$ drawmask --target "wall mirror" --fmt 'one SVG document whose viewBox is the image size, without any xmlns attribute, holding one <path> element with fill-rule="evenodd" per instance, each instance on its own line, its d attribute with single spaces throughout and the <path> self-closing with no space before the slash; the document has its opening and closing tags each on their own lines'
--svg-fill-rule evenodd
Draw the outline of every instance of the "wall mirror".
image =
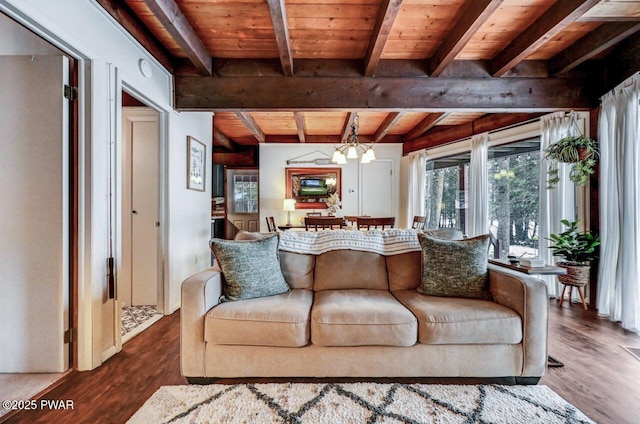
<svg viewBox="0 0 640 424">
<path fill-rule="evenodd" d="M 341 187 L 341 168 L 286 168 L 286 190 L 285 194 L 287 198 L 292 198 L 296 200 L 295 209 L 327 209 L 326 199 L 332 194 L 337 192 L 340 197 Z"/>
</svg>

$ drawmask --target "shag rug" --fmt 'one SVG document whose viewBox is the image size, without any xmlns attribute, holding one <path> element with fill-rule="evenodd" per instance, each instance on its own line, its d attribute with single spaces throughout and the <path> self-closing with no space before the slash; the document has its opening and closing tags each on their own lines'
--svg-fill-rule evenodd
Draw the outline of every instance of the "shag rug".
<svg viewBox="0 0 640 424">
<path fill-rule="evenodd" d="M 594 422 L 546 386 L 456 385 L 355 383 L 336 384 L 272 383 L 268 384 L 250 384 L 193 386 L 163 386 L 128 420 L 130 424 L 145 423 L 308 423 L 312 424 L 367 423 L 476 423 L 480 424 L 553 423 L 577 424 Z"/>
</svg>

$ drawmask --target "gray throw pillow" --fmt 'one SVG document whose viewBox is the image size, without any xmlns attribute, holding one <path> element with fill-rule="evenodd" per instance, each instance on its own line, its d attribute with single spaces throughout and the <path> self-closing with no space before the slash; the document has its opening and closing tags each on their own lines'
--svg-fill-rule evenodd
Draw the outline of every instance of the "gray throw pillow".
<svg viewBox="0 0 640 424">
<path fill-rule="evenodd" d="M 257 240 L 234 240 L 212 239 L 210 243 L 211 247 L 223 273 L 226 283 L 221 301 L 230 301 L 248 299 L 286 293 L 290 289 L 284 278 L 280 267 L 278 253 L 278 236 L 274 234 Z"/>
<path fill-rule="evenodd" d="M 443 240 L 423 234 L 418 234 L 419 241 L 422 248 L 422 284 L 418 289 L 419 293 L 427 295 L 451 297 L 458 297 L 484 299 L 492 299 L 488 288 L 488 270 L 487 272 L 489 235 L 483 235 L 464 240 Z"/>
</svg>

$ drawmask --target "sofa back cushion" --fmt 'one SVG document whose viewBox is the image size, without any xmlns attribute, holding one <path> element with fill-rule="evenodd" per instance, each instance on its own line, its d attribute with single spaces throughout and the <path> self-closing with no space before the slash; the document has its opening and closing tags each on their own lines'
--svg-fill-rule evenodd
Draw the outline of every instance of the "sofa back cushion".
<svg viewBox="0 0 640 424">
<path fill-rule="evenodd" d="M 370 289 L 389 290 L 385 257 L 376 253 L 361 251 L 343 249 L 327 252 L 317 256 L 315 266 L 313 291 L 343 289 Z"/>
<path fill-rule="evenodd" d="M 421 266 L 422 262 L 420 250 L 401 254 L 386 256 L 386 264 L 388 271 L 389 287 L 391 291 L 406 290 L 412 290 L 417 288 L 421 285 L 422 279 Z"/>
<path fill-rule="evenodd" d="M 314 275 L 315 257 L 314 255 L 294 253 L 292 252 L 280 251 L 279 254 L 282 273 L 288 285 L 293 289 L 310 289 L 313 287 Z"/>
</svg>

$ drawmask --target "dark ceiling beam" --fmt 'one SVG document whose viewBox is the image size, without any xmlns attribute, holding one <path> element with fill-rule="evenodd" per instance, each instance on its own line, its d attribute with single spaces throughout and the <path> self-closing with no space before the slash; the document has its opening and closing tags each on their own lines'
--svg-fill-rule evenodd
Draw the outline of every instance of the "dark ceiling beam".
<svg viewBox="0 0 640 424">
<path fill-rule="evenodd" d="M 216 143 L 220 146 L 225 148 L 231 151 L 236 150 L 236 146 L 234 142 L 214 125 L 213 130 L 213 137 L 214 143 Z"/>
<path fill-rule="evenodd" d="M 456 57 L 480 28 L 491 16 L 497 9 L 502 4 L 503 0 L 467 0 L 466 4 L 459 12 L 456 23 L 430 60 L 428 65 L 431 77 L 440 76 L 444 70 Z"/>
<path fill-rule="evenodd" d="M 258 141 L 260 143 L 264 143 L 266 139 L 265 135 L 259 126 L 250 113 L 246 112 L 236 112 L 236 116 L 240 119 Z"/>
<path fill-rule="evenodd" d="M 305 143 L 306 141 L 306 127 L 303 114 L 302 112 L 294 112 L 294 116 L 296 124 L 299 142 L 301 143 Z"/>
<path fill-rule="evenodd" d="M 402 4 L 402 0 L 382 0 L 378 12 L 377 18 L 364 62 L 364 75 L 368 77 L 373 76 L 380 61 L 382 53 L 390 32 L 392 28 Z"/>
<path fill-rule="evenodd" d="M 342 143 L 346 142 L 347 139 L 351 131 L 352 126 L 356 116 L 356 112 L 349 112 L 347 115 L 347 119 L 346 119 L 341 133 L 340 142 Z"/>
<path fill-rule="evenodd" d="M 525 59 L 531 54 L 536 51 L 544 44 L 576 20 L 595 5 L 601 0 L 562 0 L 555 3 L 534 22 L 517 37 L 492 60 L 491 72 L 493 76 L 502 76 L 517 64 Z"/>
<path fill-rule="evenodd" d="M 625 40 L 613 49 L 610 56 L 615 57 L 615 61 L 604 61 L 606 79 L 603 86 L 598 94 L 602 96 L 622 83 L 628 78 L 637 73 L 640 68 L 640 33 L 637 33 Z"/>
<path fill-rule="evenodd" d="M 174 0 L 143 0 L 144 2 L 165 29 L 182 49 L 193 64 L 203 75 L 212 75 L 212 60 L 211 56 L 177 5 Z"/>
<path fill-rule="evenodd" d="M 293 61 L 291 49 L 291 43 L 288 28 L 285 4 L 284 0 L 267 0 L 274 30 L 279 53 L 282 71 L 285 76 L 293 76 Z"/>
<path fill-rule="evenodd" d="M 373 136 L 373 142 L 377 143 L 381 141 L 387 134 L 397 123 L 401 119 L 406 112 L 402 111 L 400 112 L 390 112 L 385 119 L 378 128 Z"/>
<path fill-rule="evenodd" d="M 149 31 L 139 18 L 131 11 L 127 5 L 120 1 L 114 0 L 97 0 L 97 3 L 104 9 L 126 30 L 157 60 L 170 72 L 174 72 L 174 67 L 170 55 L 166 50 Z"/>
<path fill-rule="evenodd" d="M 306 139 L 308 143 L 337 144 L 341 143 L 341 135 L 307 135 Z M 284 143 L 295 144 L 299 143 L 298 137 L 295 135 L 266 135 L 266 143 Z M 381 143 L 402 143 L 402 139 L 401 135 L 394 135 L 386 135 L 382 140 L 378 141 Z M 373 135 L 358 135 L 358 142 L 367 144 L 373 143 Z M 254 138 L 250 137 L 253 143 L 249 143 L 249 140 L 241 140 L 247 144 L 257 145 Z"/>
<path fill-rule="evenodd" d="M 640 30 L 640 22 L 620 22 L 616 23 L 605 23 L 581 38 L 548 61 L 548 67 L 550 75 L 556 75 L 564 73 L 572 69 L 586 61 L 595 57 L 601 53 L 616 45 L 622 41 Z"/>
<path fill-rule="evenodd" d="M 430 113 L 420 122 L 404 136 L 406 142 L 419 137 L 428 131 L 435 126 L 445 118 L 451 114 L 444 112 L 442 113 Z"/>
<path fill-rule="evenodd" d="M 464 139 L 484 132 L 493 131 L 532 120 L 537 118 L 543 115 L 543 113 L 508 113 L 506 114 L 496 114 L 486 115 L 472 122 L 459 125 L 445 127 L 441 129 L 435 129 L 419 138 L 403 143 L 403 154 L 407 154 L 413 151 L 440 146 Z"/>
<path fill-rule="evenodd" d="M 361 77 L 357 78 L 257 77 L 186 77 L 175 77 L 175 108 L 179 110 L 199 110 L 256 111 L 261 110 L 284 111 L 316 111 L 342 109 L 352 110 L 381 109 L 396 111 L 411 109 L 428 112 L 456 111 L 519 112 L 589 109 L 598 104 L 598 98 L 594 96 L 584 79 L 578 78 L 406 78 Z"/>
</svg>

